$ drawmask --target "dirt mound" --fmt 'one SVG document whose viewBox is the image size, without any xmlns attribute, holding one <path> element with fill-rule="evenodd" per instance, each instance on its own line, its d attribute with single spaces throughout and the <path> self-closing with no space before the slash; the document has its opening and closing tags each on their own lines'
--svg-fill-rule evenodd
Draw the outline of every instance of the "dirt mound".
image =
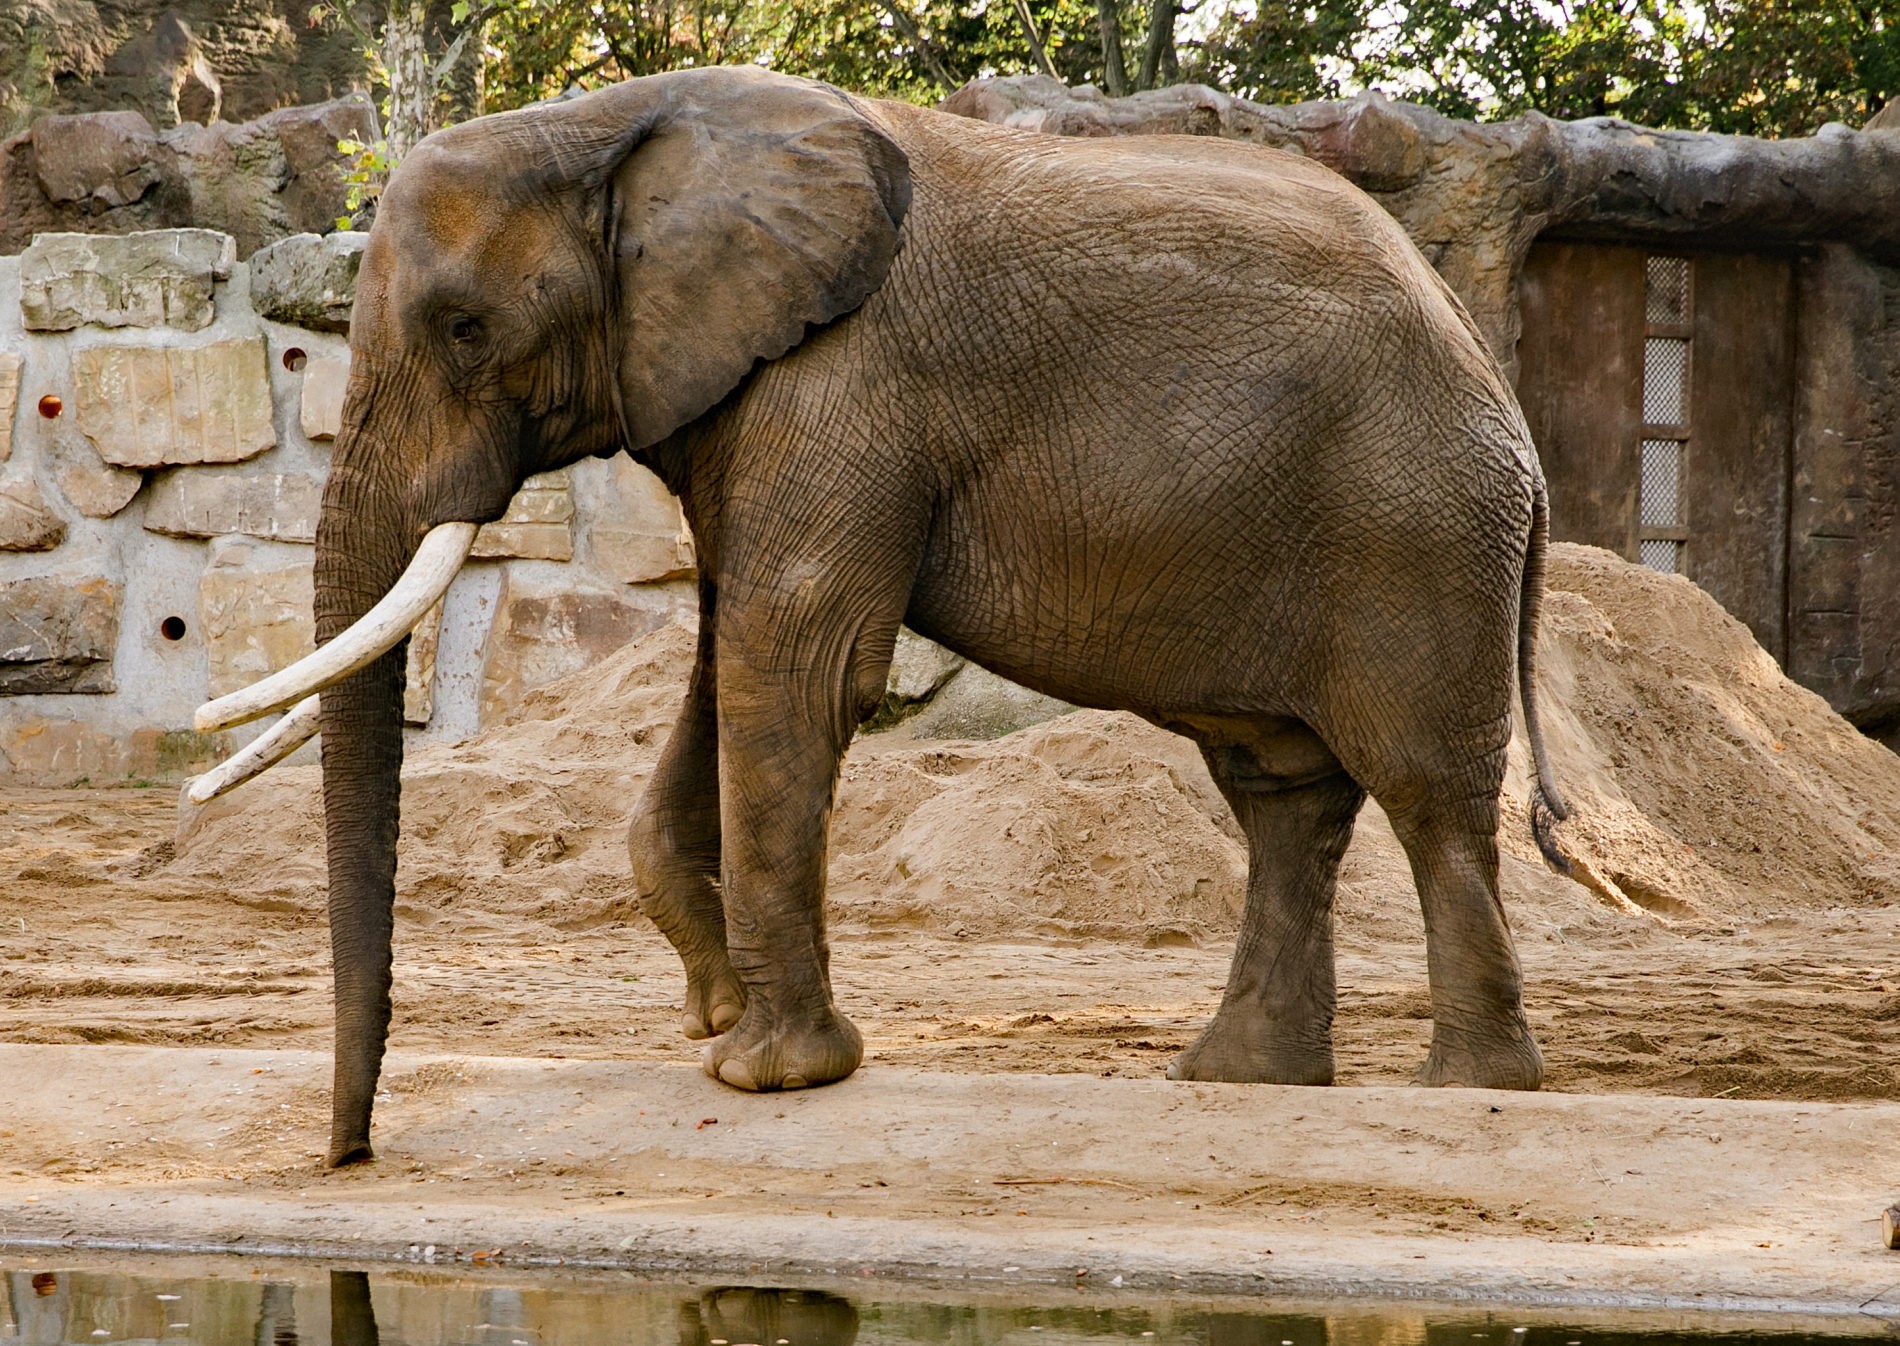
<svg viewBox="0 0 1900 1346">
<path fill-rule="evenodd" d="M 1645 920 L 1637 906 L 1668 919 L 1713 920 L 1893 900 L 1900 886 L 1900 758 L 1858 734 L 1814 695 L 1790 683 L 1744 629 L 1689 581 L 1635 567 L 1594 548 L 1554 547 L 1539 676 L 1553 759 L 1575 814 L 1559 836 L 1628 906 L 1549 873 L 1531 845 L 1526 808 L 1528 754 L 1515 742 L 1501 840 L 1514 919 L 1571 930 Z M 1244 848 L 1192 745 L 1128 715 L 1081 711 L 991 742 L 899 742 L 862 737 L 847 761 L 833 822 L 830 896 L 835 920 L 986 936 L 1053 932 L 1179 942 L 1232 928 L 1243 900 Z M 624 827 L 678 708 L 694 643 L 686 626 L 672 626 L 531 697 L 510 719 L 470 742 L 413 749 L 405 773 L 399 907 L 451 911 L 479 927 L 482 912 L 531 914 L 566 926 L 632 914 Z M 315 768 L 283 769 L 210 806 L 165 874 L 171 881 L 320 904 L 323 872 L 320 795 Z M 1369 804 L 1342 872 L 1341 936 L 1399 934 L 1420 924 L 1408 868 L 1384 818 Z"/>
</svg>

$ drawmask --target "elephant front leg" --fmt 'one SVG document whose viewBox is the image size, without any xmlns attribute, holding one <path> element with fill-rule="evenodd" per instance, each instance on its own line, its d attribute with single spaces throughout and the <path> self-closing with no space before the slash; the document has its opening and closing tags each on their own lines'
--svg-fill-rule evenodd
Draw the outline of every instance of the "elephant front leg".
<svg viewBox="0 0 1900 1346">
<path fill-rule="evenodd" d="M 749 629 L 730 639 L 722 625 L 719 659 L 721 789 L 724 854 L 722 871 L 728 954 L 746 992 L 746 1010 L 731 1031 L 707 1046 L 706 1071 L 738 1089 L 761 1090 L 814 1086 L 851 1075 L 862 1059 L 862 1037 L 833 1003 L 824 915 L 826 836 L 838 765 L 855 727 L 882 694 L 901 608 L 894 602 L 863 607 L 874 614 L 838 628 L 793 606 L 768 605 Z"/>
<path fill-rule="evenodd" d="M 643 910 L 675 947 L 684 965 L 687 981 L 682 1027 L 688 1039 L 703 1039 L 729 1030 L 745 1010 L 745 990 L 727 955 L 725 915 L 717 885 L 721 848 L 716 696 L 713 664 L 713 611 L 708 595 L 702 595 L 700 645 L 684 708 L 630 829 L 629 846 L 635 883 Z"/>
<path fill-rule="evenodd" d="M 1334 1080 L 1331 1032 L 1336 1002 L 1332 921 L 1337 872 L 1365 793 L 1343 773 L 1291 788 L 1264 788 L 1260 782 L 1232 779 L 1210 753 L 1208 761 L 1250 844 L 1247 899 L 1227 988 L 1213 1022 L 1168 1069 L 1170 1079 L 1325 1086 Z"/>
</svg>

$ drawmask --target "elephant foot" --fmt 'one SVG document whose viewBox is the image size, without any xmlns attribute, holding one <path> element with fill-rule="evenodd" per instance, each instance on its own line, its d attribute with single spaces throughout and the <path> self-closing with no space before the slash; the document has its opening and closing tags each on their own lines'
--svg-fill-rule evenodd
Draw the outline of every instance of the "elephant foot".
<svg viewBox="0 0 1900 1346">
<path fill-rule="evenodd" d="M 1544 1070 L 1543 1056 L 1527 1028 L 1520 1028 L 1506 1036 L 1476 1040 L 1435 1031 L 1428 1058 L 1415 1076 L 1415 1083 L 1429 1087 L 1460 1087 L 1531 1091 L 1541 1088 Z"/>
<path fill-rule="evenodd" d="M 689 1040 L 702 1040 L 725 1033 L 741 1020 L 746 1004 L 745 988 L 729 965 L 708 974 L 689 974 L 681 1029 Z"/>
<path fill-rule="evenodd" d="M 1333 1084 L 1335 1063 L 1329 1041 L 1295 1043 L 1257 1014 L 1242 1019 L 1228 1020 L 1218 1015 L 1200 1037 L 1171 1063 L 1166 1072 L 1168 1079 L 1205 1082 L 1256 1083 L 1321 1086 Z"/>
<path fill-rule="evenodd" d="M 863 1046 L 860 1031 L 834 1009 L 828 1008 L 813 1021 L 772 1024 L 759 1012 L 749 1008 L 731 1031 L 709 1043 L 702 1059 L 706 1073 L 733 1087 L 754 1092 L 811 1087 L 840 1080 L 854 1072 L 862 1060 Z"/>
</svg>

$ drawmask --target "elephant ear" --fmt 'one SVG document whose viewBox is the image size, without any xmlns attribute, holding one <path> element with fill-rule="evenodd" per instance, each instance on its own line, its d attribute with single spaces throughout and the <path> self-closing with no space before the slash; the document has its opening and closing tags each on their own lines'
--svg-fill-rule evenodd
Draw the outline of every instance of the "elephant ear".
<svg viewBox="0 0 1900 1346">
<path fill-rule="evenodd" d="M 683 72 L 654 78 L 671 84 L 638 141 L 611 172 L 607 220 L 622 321 L 621 384 L 629 448 L 643 449 L 714 407 L 759 363 L 775 359 L 803 340 L 809 327 L 829 322 L 854 309 L 883 282 L 895 256 L 911 190 L 906 155 L 847 96 L 829 86 L 744 68 Z"/>
</svg>

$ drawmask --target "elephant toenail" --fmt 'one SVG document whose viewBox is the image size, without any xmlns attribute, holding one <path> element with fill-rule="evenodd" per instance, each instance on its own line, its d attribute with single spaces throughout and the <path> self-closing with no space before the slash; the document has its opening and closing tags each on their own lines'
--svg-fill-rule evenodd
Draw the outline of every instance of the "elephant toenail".
<svg viewBox="0 0 1900 1346">
<path fill-rule="evenodd" d="M 807 1081 L 804 1076 L 796 1074 L 787 1074 L 782 1081 L 782 1088 L 787 1089 L 801 1089 L 807 1087 Z"/>
<path fill-rule="evenodd" d="M 715 1006 L 711 1012 L 712 1031 L 716 1033 L 724 1033 L 735 1025 L 742 1015 L 742 1008 L 728 1003 Z"/>
<path fill-rule="evenodd" d="M 682 1028 L 685 1036 L 691 1040 L 703 1040 L 711 1035 L 703 1022 L 696 1015 L 686 1015 L 682 1021 Z"/>
<path fill-rule="evenodd" d="M 722 1081 L 736 1088 L 749 1091 L 756 1091 L 757 1086 L 750 1070 L 743 1062 L 737 1059 L 728 1059 L 719 1065 L 717 1075 Z"/>
</svg>

